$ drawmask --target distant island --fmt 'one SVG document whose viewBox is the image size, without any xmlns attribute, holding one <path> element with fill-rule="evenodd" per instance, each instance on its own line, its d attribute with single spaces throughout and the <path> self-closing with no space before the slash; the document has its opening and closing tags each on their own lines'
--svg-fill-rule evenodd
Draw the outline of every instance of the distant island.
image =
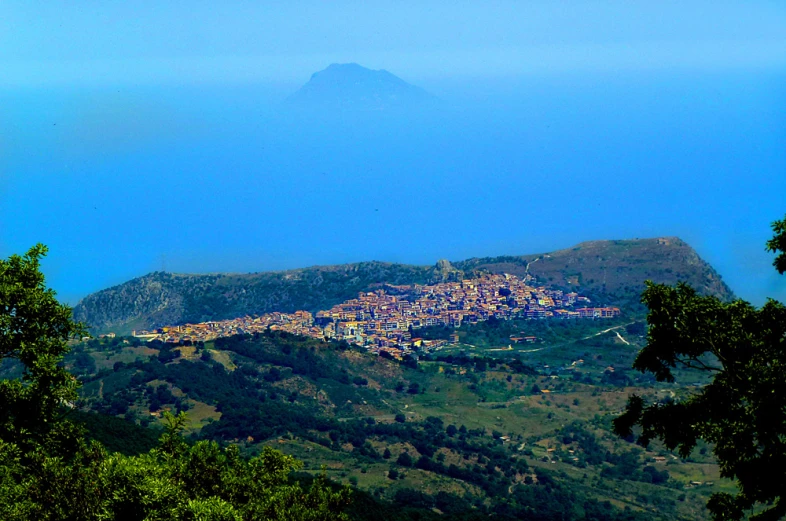
<svg viewBox="0 0 786 521">
<path fill-rule="evenodd" d="M 285 103 L 287 107 L 309 109 L 377 111 L 415 107 L 434 102 L 437 98 L 418 87 L 410 84 L 386 70 L 371 70 L 355 63 L 332 64 L 325 69 L 313 74 L 309 81 L 287 99 Z"/>
</svg>

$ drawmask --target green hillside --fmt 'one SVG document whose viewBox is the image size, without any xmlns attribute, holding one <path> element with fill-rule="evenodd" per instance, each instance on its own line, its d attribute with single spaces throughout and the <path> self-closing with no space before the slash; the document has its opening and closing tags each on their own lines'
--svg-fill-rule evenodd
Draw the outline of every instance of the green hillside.
<svg viewBox="0 0 786 521">
<path fill-rule="evenodd" d="M 682 279 L 705 293 L 729 299 L 734 295 L 720 277 L 689 245 L 676 238 L 594 241 L 546 254 L 471 259 L 450 264 L 442 260 L 432 267 L 373 262 L 262 273 L 190 275 L 156 272 L 87 296 L 74 309 L 75 318 L 88 324 L 96 332 L 110 331 L 127 334 L 133 330 L 185 323 L 225 319 L 274 311 L 291 312 L 300 309 L 317 311 L 354 297 L 360 292 L 391 285 L 422 283 L 443 279 L 449 276 L 471 276 L 474 271 L 506 272 L 517 275 L 532 274 L 541 284 L 575 290 L 590 296 L 598 295 L 604 302 L 621 305 L 636 305 L 646 279 L 670 284 Z"/>
<path fill-rule="evenodd" d="M 426 283 L 436 274 L 432 268 L 377 262 L 365 262 L 338 266 L 316 267 L 285 271 L 248 274 L 219 274 L 193 275 L 156 272 L 90 295 L 74 307 L 74 318 L 89 324 L 94 331 L 112 330 L 118 333 L 129 333 L 134 329 L 145 329 L 163 325 L 226 319 L 251 314 L 259 314 L 274 311 L 291 312 L 301 309 L 316 311 L 357 296 L 357 292 L 380 288 L 387 284 Z"/>
<path fill-rule="evenodd" d="M 494 340 L 507 334 L 510 327 L 527 327 L 527 321 L 484 324 L 485 347 L 462 344 L 419 359 L 396 361 L 355 350 L 348 345 L 277 333 L 229 337 L 205 345 L 177 346 L 122 338 L 95 340 L 76 346 L 68 364 L 84 380 L 83 405 L 91 410 L 150 427 L 159 425 L 161 410 L 187 411 L 191 436 L 238 444 L 249 455 L 269 444 L 306 462 L 305 472 L 315 474 L 325 465 L 329 478 L 364 491 L 355 519 L 427 519 L 441 511 L 455 517 L 492 515 L 499 519 L 681 519 L 705 519 L 704 503 L 710 492 L 725 487 L 706 448 L 700 446 L 692 458 L 682 461 L 655 445 L 646 451 L 611 434 L 611 418 L 621 410 L 630 391 L 666 401 L 700 383 L 695 375 L 678 374 L 678 385 L 659 384 L 628 369 L 642 341 L 640 324 L 617 321 L 590 322 L 570 331 L 541 332 L 542 343 L 510 349 Z M 463 339 L 476 341 L 481 333 L 473 326 L 458 330 Z"/>
<path fill-rule="evenodd" d="M 592 241 L 580 243 L 574 247 L 543 254 L 469 259 L 455 264 L 456 268 L 466 271 L 477 270 L 487 270 L 493 272 L 505 272 L 520 276 L 529 274 L 537 278 L 540 283 L 591 295 L 603 295 L 604 300 L 621 304 L 637 301 L 643 289 L 645 279 L 667 284 L 685 281 L 702 293 L 717 296 L 723 300 L 733 300 L 734 294 L 712 267 L 698 256 L 695 250 L 678 237 L 647 239 Z"/>
</svg>

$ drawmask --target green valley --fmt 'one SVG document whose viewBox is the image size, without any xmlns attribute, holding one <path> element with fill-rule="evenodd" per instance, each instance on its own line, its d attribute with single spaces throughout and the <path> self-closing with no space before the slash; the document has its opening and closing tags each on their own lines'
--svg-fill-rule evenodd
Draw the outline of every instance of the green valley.
<svg viewBox="0 0 786 521">
<path fill-rule="evenodd" d="M 233 461 L 237 454 L 255 463 L 280 452 L 296 459 L 286 460 L 294 472 L 287 478 L 319 494 L 334 491 L 319 508 L 337 508 L 349 486 L 353 496 L 346 512 L 351 519 L 413 520 L 432 519 L 637 520 L 706 519 L 706 502 L 713 492 L 736 492 L 733 482 L 722 479 L 710 446 L 700 443 L 690 455 L 678 456 L 656 442 L 646 448 L 613 433 L 613 423 L 633 393 L 652 403 L 671 403 L 689 396 L 710 380 L 705 372 L 675 368 L 676 383 L 663 382 L 630 369 L 648 334 L 644 310 L 635 297 L 647 276 L 664 283 L 687 278 L 703 292 L 727 301 L 734 296 L 714 271 L 678 238 L 625 241 L 598 241 L 544 255 L 477 259 L 425 267 L 372 263 L 246 275 L 182 275 L 155 273 L 85 298 L 73 312 L 97 331 L 157 328 L 141 337 L 110 333 L 71 342 L 63 367 L 80 380 L 79 396 L 66 416 L 85 427 L 88 438 L 127 458 L 163 455 L 156 439 L 171 440 L 181 431 L 194 452 L 179 449 L 181 455 L 200 458 L 206 448 Z M 22 363 L 10 357 L 0 364 L 0 378 L 12 381 L 23 375 Z M 374 326 L 363 342 L 359 326 Z"/>
<path fill-rule="evenodd" d="M 332 480 L 358 488 L 367 498 L 367 508 L 376 512 L 392 502 L 402 509 L 387 512 L 390 519 L 414 519 L 440 512 L 469 516 L 495 514 L 515 518 L 527 513 L 534 519 L 582 519 L 695 519 L 705 517 L 704 503 L 711 492 L 732 486 L 718 479 L 718 469 L 704 445 L 686 461 L 654 445 L 647 451 L 611 434 L 611 419 L 622 410 L 630 391 L 667 401 L 690 389 L 684 386 L 655 383 L 653 379 L 628 370 L 643 340 L 641 322 L 617 319 L 614 323 L 599 320 L 566 329 L 559 321 L 494 321 L 458 328 L 463 344 L 428 355 L 398 361 L 360 351 L 345 343 L 319 341 L 279 332 L 222 338 L 204 344 L 174 346 L 155 341 L 145 345 L 133 337 L 96 340 L 77 345 L 69 362 L 83 375 L 82 407 L 149 427 L 159 425 L 162 411 L 187 411 L 190 436 L 235 444 L 251 456 L 268 445 L 305 461 L 307 473 L 316 474 L 323 466 Z M 505 340 L 511 329 L 537 331 L 543 343 L 508 348 Z M 700 376 L 681 374 L 680 383 L 700 384 Z"/>
</svg>

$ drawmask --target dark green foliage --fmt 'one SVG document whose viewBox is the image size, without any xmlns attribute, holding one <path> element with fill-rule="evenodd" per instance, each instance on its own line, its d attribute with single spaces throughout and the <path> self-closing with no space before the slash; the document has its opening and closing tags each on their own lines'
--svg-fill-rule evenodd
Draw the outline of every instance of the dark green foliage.
<svg viewBox="0 0 786 521">
<path fill-rule="evenodd" d="M 223 340 L 213 346 L 229 355 L 238 367 L 231 373 L 218 364 L 182 360 L 177 363 L 161 364 L 156 357 L 128 364 L 122 370 L 136 374 L 130 381 L 148 396 L 158 394 L 160 386 L 152 387 L 147 382 L 162 381 L 182 390 L 192 399 L 215 405 L 222 414 L 221 418 L 204 426 L 199 437 L 220 441 L 251 438 L 258 441 L 279 436 L 317 443 L 332 450 L 342 458 L 352 458 L 361 463 L 396 462 L 388 477 L 398 482 L 399 474 L 411 468 L 471 484 L 493 505 L 510 502 L 511 480 L 531 472 L 526 461 L 511 450 L 516 446 L 501 443 L 502 433 L 451 425 L 436 416 L 407 419 L 401 412 L 393 423 L 374 421 L 366 416 L 338 418 L 314 406 L 314 401 L 298 397 L 292 404 L 286 398 L 292 396 L 290 384 L 304 378 L 326 392 L 336 404 L 364 399 L 381 401 L 368 391 L 367 386 L 354 384 L 366 368 L 381 364 L 398 372 L 380 393 L 407 393 L 411 386 L 418 394 L 430 385 L 423 369 L 412 369 L 368 356 L 360 357 L 353 353 L 349 358 L 339 344 L 271 332 L 257 335 L 241 335 Z M 576 465 L 610 466 L 614 456 L 600 450 L 592 434 L 577 427 L 565 432 L 582 457 Z M 529 373 L 534 371 L 518 359 L 483 358 L 488 370 Z M 631 472 L 608 478 L 651 483 L 653 476 L 645 475 L 643 462 L 638 459 Z M 372 442 L 393 445 L 403 444 L 415 448 L 404 456 L 374 449 Z M 483 514 L 501 519 L 522 517 L 528 508 L 521 504 L 504 515 L 491 508 Z M 423 520 L 425 513 L 421 507 L 401 507 L 395 514 Z M 463 511 L 457 506 L 450 513 L 458 517 L 480 515 L 476 502 L 469 502 L 469 509 Z M 478 465 L 446 463 L 445 451 L 458 455 L 465 462 L 477 457 Z M 465 363 L 474 368 L 477 360 L 470 358 Z M 451 362 L 465 364 L 459 355 Z M 461 501 L 453 501 L 453 505 L 467 505 Z M 566 484 L 567 490 L 576 485 Z"/>
<path fill-rule="evenodd" d="M 101 443 L 109 452 L 117 452 L 130 456 L 142 454 L 148 452 L 157 446 L 161 431 L 157 429 L 140 427 L 123 419 L 99 414 L 75 411 L 68 417 L 74 422 L 85 427 L 85 435 L 88 440 L 94 440 Z"/>
<path fill-rule="evenodd" d="M 13 255 L 7 260 L 0 260 L 0 359 L 15 359 L 25 366 L 21 380 L 0 380 L 0 442 L 11 444 L 25 454 L 37 447 L 74 445 L 77 433 L 72 424 L 60 420 L 63 404 L 73 403 L 76 399 L 77 382 L 66 370 L 62 362 L 68 351 L 67 340 L 83 333 L 82 325 L 72 322 L 70 308 L 56 301 L 54 291 L 45 287 L 43 274 L 39 270 L 40 260 L 47 252 L 46 246 L 38 244 L 23 256 Z"/>
<path fill-rule="evenodd" d="M 630 451 L 619 454 L 606 454 L 605 461 L 612 466 L 605 467 L 601 473 L 603 477 L 623 480 L 638 481 L 656 484 L 663 484 L 668 482 L 669 476 L 667 470 L 659 471 L 655 467 L 648 465 L 641 468 L 639 454 L 635 451 Z"/>
<path fill-rule="evenodd" d="M 298 366 L 299 377 L 306 378 L 329 390 L 333 386 L 345 390 L 341 393 L 331 390 L 340 404 L 351 393 L 366 389 L 352 383 L 359 370 L 336 356 L 343 352 L 339 345 L 275 333 L 234 337 L 218 344 L 231 355 L 239 369 L 229 373 L 220 364 L 184 361 L 172 364 L 161 364 L 157 357 L 128 364 L 108 378 L 114 378 L 127 372 L 135 375 L 126 378 L 127 388 L 123 389 L 108 381 L 103 388 L 122 394 L 131 389 L 140 389 L 143 396 L 167 395 L 169 387 L 147 385 L 151 380 L 163 381 L 186 392 L 190 398 L 218 406 L 222 418 L 202 428 L 202 436 L 221 441 L 251 437 L 257 440 L 284 435 L 312 441 L 337 450 L 351 443 L 352 456 L 360 461 L 383 462 L 386 456 L 374 450 L 368 440 L 375 440 L 389 444 L 406 443 L 414 447 L 419 456 L 404 457 L 391 478 L 408 465 L 421 470 L 476 485 L 493 503 L 506 500 L 511 477 L 529 470 L 523 459 L 511 460 L 509 450 L 480 429 L 467 430 L 465 426 L 446 425 L 440 417 L 429 416 L 422 421 L 413 420 L 390 424 L 372 421 L 367 417 L 339 421 L 310 407 L 305 399 L 289 403 L 281 398 L 292 395 L 269 385 L 290 380 L 295 376 L 293 369 Z M 467 459 L 478 454 L 480 463 L 477 467 L 446 464 L 439 450 L 445 448 Z M 406 519 L 425 515 L 421 508 L 407 507 Z M 418 370 L 404 369 L 401 378 L 422 377 Z M 256 363 L 251 357 L 260 360 L 274 360 L 285 365 L 269 367 L 270 362 Z M 466 516 L 479 514 L 474 503 L 470 510 L 456 515 Z M 504 370 L 503 362 L 488 358 L 488 364 Z M 268 382 L 265 377 L 276 369 L 276 382 Z M 580 431 L 573 430 L 569 434 L 580 444 Z M 410 384 L 401 379 L 401 389 L 405 394 Z M 308 359 L 309 363 L 297 366 L 297 361 Z M 642 476 L 640 464 L 637 470 L 636 479 Z M 495 432 L 492 436 L 500 437 L 503 433 Z M 395 514 L 404 516 L 403 508 Z M 395 388 L 396 379 L 388 385 Z M 633 479 L 625 475 L 619 479 Z M 582 446 L 590 447 L 589 441 Z"/>
<path fill-rule="evenodd" d="M 615 371 L 607 370 L 603 372 L 601 379 L 601 384 L 606 385 L 612 385 L 618 387 L 624 387 L 632 385 L 632 380 L 625 373 L 620 371 Z"/>
<path fill-rule="evenodd" d="M 517 374 L 533 375 L 538 374 L 537 370 L 521 361 L 519 357 L 502 359 L 485 356 L 470 356 L 464 353 L 458 354 L 444 354 L 439 353 L 423 356 L 423 360 L 434 361 L 465 367 L 474 367 L 476 371 L 485 371 L 487 367 L 495 368 L 501 365 L 506 365 L 508 369 Z"/>
<path fill-rule="evenodd" d="M 468 496 L 463 497 L 445 492 L 439 492 L 433 495 L 421 491 L 408 488 L 399 489 L 394 495 L 394 503 L 385 503 L 361 492 L 355 494 L 353 503 L 347 512 L 351 520 L 400 521 L 478 521 L 482 520 L 507 521 L 527 520 L 546 521 L 577 521 L 581 520 L 604 521 L 634 521 L 648 519 L 647 514 L 617 510 L 608 503 L 590 499 L 580 493 L 572 492 L 556 480 L 544 474 L 539 474 L 542 485 L 515 487 L 510 499 L 496 505 L 489 506 Z M 394 479 L 398 478 L 398 472 L 394 471 Z"/>
<path fill-rule="evenodd" d="M 412 489 L 404 488 L 397 491 L 395 495 L 395 503 L 404 507 L 410 507 L 428 509 L 434 507 L 434 499 L 427 494 Z"/>
<path fill-rule="evenodd" d="M 0 484 L 0 512 L 3 520 L 130 520 L 155 519 L 164 521 L 190 519 L 213 521 L 254 519 L 301 520 L 346 519 L 341 512 L 348 502 L 348 490 L 333 491 L 321 477 L 306 488 L 289 480 L 289 474 L 299 466 L 294 459 L 267 448 L 258 457 L 248 460 L 240 457 L 237 447 L 222 448 L 216 443 L 204 441 L 189 445 L 179 436 L 185 417 L 169 415 L 167 429 L 161 438 L 159 447 L 143 455 L 131 457 L 107 453 L 99 444 L 81 445 L 73 457 L 66 461 L 60 458 L 38 459 L 23 467 L 7 459 L 3 468 L 11 471 Z M 26 470 L 31 473 L 26 476 L 20 474 Z"/>
<path fill-rule="evenodd" d="M 685 399 L 664 403 L 646 404 L 643 398 L 634 395 L 630 399 L 625 413 L 614 421 L 615 430 L 622 435 L 630 435 L 634 425 L 641 425 L 640 443 L 645 445 L 655 438 L 660 438 L 669 449 L 677 449 L 683 457 L 688 457 L 700 438 L 712 444 L 714 453 L 720 463 L 721 475 L 737 481 L 740 491 L 736 496 L 724 493 L 713 494 L 708 506 L 715 519 L 741 519 L 745 511 L 761 503 L 768 507 L 753 517 L 759 519 L 778 519 L 786 515 L 783 485 L 786 481 L 786 317 L 786 306 L 772 299 L 759 309 L 741 300 L 725 303 L 714 297 L 699 296 L 693 288 L 681 283 L 674 287 L 649 283 L 641 299 L 649 308 L 647 345 L 640 352 L 634 363 L 636 370 L 652 372 L 659 381 L 675 381 L 674 369 L 680 367 L 713 374 L 711 382 Z M 784 220 L 772 224 L 777 236 L 767 244 L 770 251 L 783 251 Z"/>
<path fill-rule="evenodd" d="M 158 358 L 159 362 L 164 363 L 168 363 L 174 360 L 180 356 L 180 352 L 173 349 L 171 344 L 165 344 L 160 351 Z"/>
<path fill-rule="evenodd" d="M 526 512 L 526 519 L 537 521 L 576 520 L 583 519 L 601 520 L 628 521 L 647 518 L 647 514 L 615 509 L 608 501 L 601 502 L 588 498 L 579 492 L 566 487 L 552 475 L 540 469 L 537 473 L 537 484 L 532 486 L 522 486 L 516 487 L 509 502 L 498 504 L 493 512 L 504 519 L 513 519 L 520 518 L 521 514 Z"/>
<path fill-rule="evenodd" d="M 96 366 L 95 359 L 89 354 L 83 351 L 75 353 L 73 364 L 73 372 L 79 375 L 84 374 L 88 375 L 96 372 Z"/>
<path fill-rule="evenodd" d="M 626 325 L 625 328 L 626 332 L 631 335 L 641 336 L 646 335 L 647 331 L 647 327 L 645 322 L 637 321 L 633 323 Z"/>
<path fill-rule="evenodd" d="M 7 261 L 0 261 L 0 358 L 16 358 L 24 367 L 21 379 L 0 379 L 0 519 L 11 521 L 77 521 L 162 520 L 234 521 L 264 519 L 317 521 L 347 519 L 342 512 L 348 501 L 348 490 L 334 491 L 321 476 L 306 488 L 290 480 L 290 473 L 300 465 L 293 459 L 269 448 L 251 460 L 242 459 L 236 446 L 222 448 L 214 442 L 201 441 L 189 446 L 181 436 L 186 416 L 166 413 L 167 429 L 160 439 L 159 447 L 140 455 L 109 454 L 99 442 L 86 440 L 80 427 L 66 415 L 87 423 L 91 438 L 113 437 L 124 442 L 126 453 L 145 449 L 145 435 L 134 439 L 138 432 L 116 420 L 72 412 L 79 382 L 65 370 L 63 359 L 68 352 L 67 339 L 82 332 L 82 327 L 72 321 L 70 309 L 56 301 L 53 292 L 45 288 L 38 261 L 47 250 L 40 244 L 23 257 L 13 256 Z M 150 393 L 158 401 L 176 401 L 166 385 L 160 385 Z M 115 399 L 109 407 L 122 409 L 126 403 Z M 76 356 L 77 366 L 86 366 L 86 359 Z M 150 365 L 166 368 L 157 358 Z"/>
<path fill-rule="evenodd" d="M 413 467 L 413 460 L 411 456 L 406 452 L 402 452 L 397 459 L 396 463 L 401 466 L 406 467 Z"/>
<path fill-rule="evenodd" d="M 766 250 L 777 254 L 773 262 L 773 264 L 778 272 L 782 274 L 786 273 L 786 216 L 784 219 L 773 222 L 771 226 L 774 234 L 773 238 L 767 242 Z"/>
<path fill-rule="evenodd" d="M 614 326 L 625 324 L 631 318 L 625 317 L 614 319 L 592 320 L 585 319 L 579 320 L 544 319 L 487 320 L 478 322 L 474 324 L 465 324 L 456 329 L 443 326 L 434 326 L 418 329 L 418 335 L 427 339 L 449 339 L 451 334 L 458 333 L 462 342 L 480 347 L 496 347 L 511 344 L 511 337 L 520 336 L 534 336 L 538 338 L 538 342 L 545 342 L 549 344 L 557 344 L 573 342 L 593 334 L 598 331 Z"/>
<path fill-rule="evenodd" d="M 480 501 L 472 501 L 471 496 L 459 496 L 445 492 L 432 495 L 422 491 L 404 487 L 396 491 L 393 504 L 386 504 L 360 492 L 355 496 L 353 504 L 348 511 L 351 520 L 361 520 L 372 519 L 382 521 L 434 521 L 448 519 L 452 521 L 477 521 L 481 520 L 510 521 L 522 519 L 540 521 L 577 521 L 582 520 L 605 521 L 635 521 L 649 519 L 649 515 L 641 512 L 623 511 L 615 508 L 608 502 L 599 502 L 563 485 L 560 480 L 545 472 L 539 470 L 537 484 L 514 487 L 507 500 L 488 505 Z M 392 468 L 387 476 L 394 481 L 399 477 L 399 472 Z"/>
<path fill-rule="evenodd" d="M 402 365 L 411 369 L 417 369 L 417 360 L 418 359 L 411 355 L 407 354 L 402 358 Z"/>
<path fill-rule="evenodd" d="M 595 436 L 577 423 L 573 423 L 563 428 L 560 433 L 563 444 L 575 444 L 581 451 L 585 463 L 592 465 L 600 465 L 605 461 L 610 462 L 609 459 L 612 455 L 605 450 L 598 442 Z"/>
<path fill-rule="evenodd" d="M 325 356 L 314 351 L 315 342 L 311 340 L 302 345 L 297 345 L 304 339 L 286 334 L 273 332 L 251 336 L 239 335 L 216 339 L 214 346 L 218 349 L 231 351 L 260 364 L 272 364 L 279 367 L 270 368 L 271 375 L 267 379 L 271 381 L 276 381 L 282 377 L 279 368 L 290 368 L 293 374 L 306 376 L 315 380 L 326 378 L 349 384 L 349 377 L 344 366 L 336 366 L 337 359 L 333 358 L 333 363 L 326 363 Z M 342 346 L 333 343 L 325 345 L 328 350 L 340 350 Z"/>
</svg>

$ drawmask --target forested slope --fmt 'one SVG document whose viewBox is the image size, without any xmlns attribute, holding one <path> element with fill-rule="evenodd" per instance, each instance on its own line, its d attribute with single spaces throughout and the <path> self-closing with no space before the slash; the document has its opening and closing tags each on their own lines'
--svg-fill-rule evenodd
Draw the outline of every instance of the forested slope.
<svg viewBox="0 0 786 521">
<path fill-rule="evenodd" d="M 717 469 L 710 455 L 697 452 L 695 461 L 674 459 L 657 446 L 646 451 L 610 433 L 610 420 L 632 390 L 660 400 L 682 391 L 679 386 L 660 384 L 628 369 L 636 350 L 610 332 L 595 335 L 610 323 L 599 322 L 547 349 L 507 351 L 493 348 L 468 351 L 457 348 L 420 358 L 397 361 L 359 351 L 345 343 L 325 342 L 278 332 L 224 338 L 202 345 L 172 345 L 121 338 L 96 340 L 77 346 L 67 365 L 84 380 L 82 404 L 94 411 L 153 427 L 163 410 L 186 411 L 192 436 L 236 444 L 249 456 L 270 445 L 306 462 L 306 471 L 315 474 L 324 465 L 330 478 L 361 489 L 356 519 L 430 519 L 434 508 L 456 518 L 606 520 L 701 519 L 710 485 L 691 488 L 690 481 L 717 481 Z M 618 326 L 628 343 L 641 345 L 640 327 Z"/>
<path fill-rule="evenodd" d="M 74 307 L 74 318 L 85 322 L 95 330 L 110 330 L 127 333 L 134 329 L 145 329 L 162 325 L 225 319 L 275 311 L 290 312 L 302 309 L 316 311 L 357 296 L 357 292 L 381 288 L 386 284 L 426 283 L 434 274 L 433 268 L 377 262 L 365 262 L 338 266 L 316 267 L 285 271 L 247 274 L 215 274 L 195 275 L 155 272 L 114 287 L 89 295 Z"/>
</svg>

